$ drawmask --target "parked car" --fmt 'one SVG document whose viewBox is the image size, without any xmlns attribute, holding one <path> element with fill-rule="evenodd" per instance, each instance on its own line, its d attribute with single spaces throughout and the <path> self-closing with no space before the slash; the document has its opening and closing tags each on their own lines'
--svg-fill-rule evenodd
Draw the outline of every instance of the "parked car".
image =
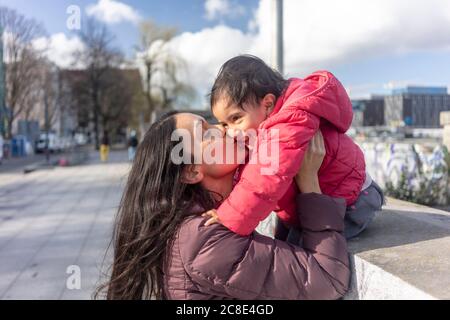
<svg viewBox="0 0 450 320">
<path fill-rule="evenodd" d="M 48 147 L 49 151 L 53 153 L 62 151 L 62 147 L 61 142 L 59 138 L 56 134 L 52 133 L 48 133 Z M 47 135 L 46 133 L 42 133 L 36 145 L 36 151 L 37 153 L 41 153 L 45 152 L 46 145 Z"/>
<path fill-rule="evenodd" d="M 88 143 L 88 138 L 85 134 L 81 133 L 76 133 L 74 136 L 75 143 L 78 145 L 84 145 Z"/>
<path fill-rule="evenodd" d="M 60 146 L 62 150 L 67 150 L 75 146 L 75 141 L 72 137 L 68 136 L 65 136 L 60 138 Z"/>
</svg>

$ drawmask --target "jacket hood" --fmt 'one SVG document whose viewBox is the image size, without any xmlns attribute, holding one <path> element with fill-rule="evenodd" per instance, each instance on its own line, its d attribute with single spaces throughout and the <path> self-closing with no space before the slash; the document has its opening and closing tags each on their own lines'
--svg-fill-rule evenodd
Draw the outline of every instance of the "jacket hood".
<svg viewBox="0 0 450 320">
<path fill-rule="evenodd" d="M 344 133 L 349 129 L 353 119 L 353 113 L 351 101 L 344 87 L 334 75 L 327 71 L 317 71 L 304 79 L 294 78 L 289 79 L 289 85 L 283 96 L 279 98 L 272 114 L 283 112 L 283 109 L 300 109 L 315 115 L 326 120 L 335 126 L 340 132 Z"/>
</svg>

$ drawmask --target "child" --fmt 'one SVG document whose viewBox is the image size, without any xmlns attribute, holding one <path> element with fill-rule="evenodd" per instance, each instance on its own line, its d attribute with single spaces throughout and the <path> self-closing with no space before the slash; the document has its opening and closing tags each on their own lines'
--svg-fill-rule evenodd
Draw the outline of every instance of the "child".
<svg viewBox="0 0 450 320">
<path fill-rule="evenodd" d="M 382 191 L 366 172 L 364 156 L 360 149 L 345 133 L 350 127 L 353 115 L 351 102 L 342 84 L 328 71 L 318 71 L 303 79 L 294 78 L 286 80 L 257 57 L 246 55 L 242 55 L 231 59 L 223 65 L 216 79 L 211 92 L 211 108 L 214 115 L 222 126 L 230 132 L 246 132 L 251 129 L 258 130 L 258 135 L 255 154 L 263 144 L 266 148 L 274 138 L 279 147 L 279 163 L 276 172 L 270 175 L 261 175 L 261 169 L 265 164 L 247 163 L 241 168 L 236 185 L 230 195 L 218 208 L 207 213 L 211 218 L 205 225 L 219 222 L 234 232 L 241 235 L 249 235 L 272 211 L 276 211 L 279 218 L 287 225 L 296 225 L 295 195 L 298 191 L 293 181 L 302 161 L 309 142 L 319 129 L 323 134 L 326 150 L 326 155 L 319 173 L 319 183 L 323 193 L 334 197 L 345 198 L 348 206 L 345 233 L 347 238 L 354 237 L 367 227 L 384 202 Z M 270 135 L 264 139 L 260 137 L 260 131 L 277 129 L 278 137 Z"/>
</svg>

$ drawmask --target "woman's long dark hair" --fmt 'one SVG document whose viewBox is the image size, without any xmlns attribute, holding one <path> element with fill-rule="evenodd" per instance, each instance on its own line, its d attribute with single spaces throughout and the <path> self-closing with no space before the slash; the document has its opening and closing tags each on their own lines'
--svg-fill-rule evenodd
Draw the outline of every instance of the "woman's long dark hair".
<svg viewBox="0 0 450 320">
<path fill-rule="evenodd" d="M 164 116 L 150 127 L 138 148 L 121 201 L 116 220 L 113 238 L 114 254 L 111 276 L 108 282 L 100 287 L 95 295 L 97 298 L 106 291 L 106 299 L 165 299 L 163 276 L 166 254 L 171 247 L 176 231 L 186 218 L 193 215 L 192 208 L 195 204 L 207 210 L 215 207 L 214 199 L 210 193 L 199 185 L 186 184 L 181 181 L 184 164 L 174 164 L 171 160 L 171 153 L 174 146 L 179 142 L 171 140 L 171 136 L 176 127 L 174 112 Z"/>
</svg>

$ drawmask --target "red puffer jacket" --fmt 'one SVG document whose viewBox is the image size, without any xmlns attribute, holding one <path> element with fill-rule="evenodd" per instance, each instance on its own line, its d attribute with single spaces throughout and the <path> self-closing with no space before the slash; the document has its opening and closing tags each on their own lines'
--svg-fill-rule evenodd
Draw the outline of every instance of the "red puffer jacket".
<svg viewBox="0 0 450 320">
<path fill-rule="evenodd" d="M 302 161 L 309 142 L 319 128 L 323 134 L 326 150 L 326 156 L 319 172 L 319 181 L 323 194 L 346 199 L 348 205 L 354 203 L 359 195 L 366 176 L 364 155 L 356 143 L 345 134 L 351 124 L 353 115 L 351 102 L 343 86 L 329 71 L 318 71 L 303 79 L 290 79 L 290 83 L 283 96 L 278 99 L 273 112 L 259 127 L 257 147 L 248 164 L 244 165 L 238 182 L 230 195 L 218 208 L 218 215 L 223 225 L 240 235 L 248 235 L 275 209 L 282 221 L 292 225 L 296 224 L 295 203 L 295 195 L 298 191 L 293 181 Z M 271 157 L 267 159 L 277 160 L 276 166 L 266 159 L 261 161 L 262 150 Z M 273 159 L 273 154 L 278 155 Z M 273 146 L 277 145 L 278 150 Z"/>
<path fill-rule="evenodd" d="M 164 267 L 164 288 L 165 298 L 170 299 L 206 300 L 217 299 L 334 299 L 342 297 L 349 288 L 350 271 L 346 240 L 342 233 L 344 227 L 345 201 L 314 193 L 297 195 L 297 201 L 300 224 L 302 231 L 302 247 L 263 236 L 255 232 L 251 235 L 244 237 L 237 235 L 218 223 L 207 227 L 203 226 L 206 220 L 200 216 L 189 218 L 181 226 L 167 255 Z"/>
</svg>

